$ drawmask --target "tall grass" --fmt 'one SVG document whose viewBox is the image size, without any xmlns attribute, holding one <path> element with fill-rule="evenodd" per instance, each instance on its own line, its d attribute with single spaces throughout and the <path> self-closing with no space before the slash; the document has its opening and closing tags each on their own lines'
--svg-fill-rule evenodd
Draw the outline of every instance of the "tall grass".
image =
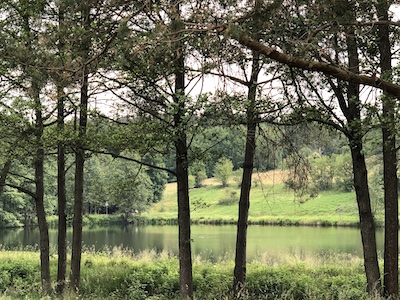
<svg viewBox="0 0 400 300">
<path fill-rule="evenodd" d="M 366 283 L 364 278 L 362 262 L 360 258 L 350 255 L 341 255 L 327 254 L 316 257 L 307 256 L 303 253 L 295 251 L 283 256 L 276 256 L 265 253 L 260 254 L 259 259 L 249 264 L 247 274 L 247 288 L 243 292 L 246 299 L 307 299 L 311 300 L 318 299 L 368 299 L 365 290 Z M 66 295 L 63 299 L 179 299 L 179 267 L 177 258 L 166 252 L 147 251 L 137 254 L 119 247 L 114 247 L 98 252 L 86 248 L 82 258 L 82 281 L 78 295 Z M 31 251 L 4 251 L 0 251 L 0 299 L 40 299 L 39 253 Z M 195 295 L 196 299 L 231 299 L 230 292 L 232 281 L 233 262 L 224 259 L 216 263 L 195 256 L 193 272 Z M 51 264 L 52 275 L 55 279 L 56 265 L 56 258 L 52 257 Z M 48 299 L 57 298 L 53 296 Z"/>
</svg>

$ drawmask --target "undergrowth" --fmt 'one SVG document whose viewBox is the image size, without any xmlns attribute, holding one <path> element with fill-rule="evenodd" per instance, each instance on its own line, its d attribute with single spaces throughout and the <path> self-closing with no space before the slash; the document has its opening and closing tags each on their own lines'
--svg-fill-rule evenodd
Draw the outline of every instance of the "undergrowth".
<svg viewBox="0 0 400 300">
<path fill-rule="evenodd" d="M 350 255 L 329 255 L 318 257 L 301 257 L 294 255 L 289 255 L 279 258 L 270 256 L 266 253 L 261 255 L 258 260 L 248 264 L 247 273 L 247 286 L 243 293 L 244 299 L 252 300 L 287 299 L 331 300 L 368 299 L 364 289 L 366 285 L 361 259 Z M 177 258 L 165 252 L 148 251 L 136 254 L 124 249 L 116 247 L 97 252 L 86 249 L 82 257 L 82 272 L 80 288 L 78 294 L 66 294 L 63 299 L 131 299 L 135 300 L 148 299 L 179 299 L 179 267 Z M 8 251 L 2 250 L 0 254 L 0 299 L 42 299 L 40 293 L 39 253 L 32 251 Z M 194 256 L 193 276 L 195 295 L 195 299 L 231 299 L 230 294 L 233 266 L 231 261 L 224 260 L 214 263 Z M 56 278 L 57 261 L 53 254 L 51 261 L 52 278 Z M 43 299 L 56 299 L 55 295 Z"/>
</svg>

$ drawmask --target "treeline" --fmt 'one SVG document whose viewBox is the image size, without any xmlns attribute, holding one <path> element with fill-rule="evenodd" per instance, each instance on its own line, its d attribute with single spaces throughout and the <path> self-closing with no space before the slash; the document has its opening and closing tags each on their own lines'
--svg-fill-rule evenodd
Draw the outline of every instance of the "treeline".
<svg viewBox="0 0 400 300">
<path fill-rule="evenodd" d="M 130 214 L 144 211 L 153 203 L 160 201 L 166 183 L 177 179 L 165 170 L 153 168 L 150 165 L 173 168 L 173 157 L 172 153 L 146 155 L 142 158 L 130 152 L 98 147 L 98 143 L 87 154 L 85 169 L 86 178 L 84 184 L 84 214 L 123 214 L 127 220 Z M 338 134 L 312 125 L 303 126 L 294 132 L 289 128 L 277 130 L 271 125 L 261 124 L 260 127 L 264 134 L 258 137 L 259 146 L 255 158 L 255 169 L 260 172 L 276 169 L 292 168 L 289 162 L 293 154 L 293 148 L 298 149 L 297 156 L 310 166 L 310 174 L 302 174 L 317 184 L 313 186 L 298 187 L 287 181 L 288 187 L 306 193 L 307 188 L 315 191 L 333 188 L 333 181 L 337 182 L 332 173 L 334 166 L 334 159 L 344 159 L 342 152 L 344 145 Z M 243 165 L 243 151 L 245 140 L 245 128 L 241 126 L 214 126 L 202 129 L 193 140 L 190 155 L 189 176 L 190 188 L 201 187 L 203 179 L 215 177 L 223 181 L 231 179 L 234 171 L 240 178 Z M 5 227 L 36 225 L 33 198 L 25 191 L 34 190 L 34 176 L 30 160 L 16 161 L 9 167 L 6 186 L 0 196 L 1 212 L 0 226 Z M 55 155 L 50 152 L 45 161 L 45 207 L 47 215 L 57 215 L 57 163 Z M 74 175 L 73 155 L 69 154 L 66 161 L 69 166 L 66 172 L 67 214 L 71 215 L 73 209 Z M 352 190 L 351 169 L 347 164 L 345 169 L 347 176 L 342 188 Z M 318 136 L 320 140 L 312 142 L 304 137 Z M 98 135 L 97 142 L 106 138 Z M 139 164 L 142 160 L 150 166 Z M 344 163 L 350 163 L 347 155 Z M 294 173 L 293 176 L 303 176 Z M 322 174 L 317 176 L 316 172 Z"/>
</svg>

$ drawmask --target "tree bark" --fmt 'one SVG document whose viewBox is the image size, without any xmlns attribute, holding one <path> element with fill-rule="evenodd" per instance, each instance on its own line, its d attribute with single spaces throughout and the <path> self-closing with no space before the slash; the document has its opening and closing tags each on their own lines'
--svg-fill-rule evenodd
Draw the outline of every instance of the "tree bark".
<svg viewBox="0 0 400 300">
<path fill-rule="evenodd" d="M 44 203 L 44 158 L 45 154 L 42 139 L 44 129 L 43 125 L 42 106 L 40 101 L 39 90 L 36 84 L 32 82 L 33 96 L 35 104 L 35 137 L 36 141 L 35 146 L 36 147 L 34 160 L 35 178 L 35 198 L 36 212 L 40 236 L 39 241 L 40 252 L 41 272 L 42 294 L 48 296 L 51 292 L 50 261 L 50 253 L 49 236 Z"/>
<path fill-rule="evenodd" d="M 85 1 L 82 5 L 82 26 L 85 31 L 87 31 L 83 38 L 82 45 L 82 59 L 83 63 L 82 70 L 82 77 L 80 97 L 79 114 L 78 139 L 77 141 L 75 157 L 75 173 L 74 206 L 72 248 L 70 282 L 70 286 L 71 290 L 76 291 L 79 289 L 81 270 L 82 241 L 83 209 L 83 200 L 85 151 L 84 148 L 86 134 L 88 115 L 88 102 L 89 96 L 88 92 L 89 70 L 87 64 L 90 45 L 89 29 L 90 27 L 90 9 L 89 4 Z"/>
<path fill-rule="evenodd" d="M 12 164 L 12 160 L 8 159 L 4 164 L 2 169 L 0 173 L 0 195 L 3 193 L 7 177 Z"/>
<path fill-rule="evenodd" d="M 176 148 L 176 166 L 177 182 L 178 204 L 178 215 L 179 237 L 179 254 L 180 276 L 180 291 L 182 299 L 193 299 L 192 267 L 191 246 L 190 212 L 188 173 L 188 164 L 187 153 L 186 136 L 183 132 L 178 138 L 175 144 Z"/>
<path fill-rule="evenodd" d="M 342 104 L 342 109 L 347 119 L 349 130 L 348 138 L 352 157 L 355 190 L 359 213 L 361 235 L 364 259 L 364 265 L 367 281 L 367 288 L 370 295 L 381 294 L 381 281 L 377 253 L 375 226 L 374 218 L 372 213 L 365 157 L 363 153 L 363 144 L 362 139 L 364 130 L 362 126 L 360 93 L 359 84 L 354 82 L 349 82 L 347 94 L 347 109 Z M 351 72 L 355 74 L 359 74 L 359 62 L 357 41 L 355 40 L 356 34 L 354 28 L 351 27 L 346 30 L 346 39 L 348 59 L 348 67 Z M 353 6 L 348 4 L 348 10 L 352 15 L 352 19 L 355 19 L 354 10 Z"/>
<path fill-rule="evenodd" d="M 66 195 L 66 187 L 65 164 L 65 147 L 63 141 L 58 141 L 57 150 L 57 182 L 58 204 L 57 208 L 58 212 L 58 260 L 57 283 L 57 287 L 56 289 L 58 294 L 62 294 L 64 292 L 66 275 L 67 257 L 67 240 L 66 236 L 67 226 L 66 204 L 67 200 Z M 59 132 L 63 133 L 64 127 L 64 93 L 62 87 L 59 87 L 58 94 L 58 106 L 57 125 Z"/>
<path fill-rule="evenodd" d="M 360 222 L 360 227 L 362 242 L 364 262 L 364 267 L 367 280 L 367 289 L 370 294 L 379 294 L 381 289 L 380 274 L 378 262 L 376 240 L 375 225 L 370 202 L 370 197 L 368 185 L 367 172 L 364 155 L 363 152 L 362 143 L 349 139 L 351 151 L 354 177 L 354 185 L 358 207 Z"/>
<path fill-rule="evenodd" d="M 65 154 L 65 147 L 62 136 L 57 145 L 57 190 L 58 200 L 57 204 L 58 218 L 58 258 L 57 279 L 56 292 L 60 295 L 62 295 L 65 289 L 66 272 L 67 264 L 67 238 L 66 234 L 67 230 L 67 223 L 66 206 L 67 202 L 66 193 Z M 65 97 L 63 79 L 57 76 L 57 128 L 59 133 L 64 134 L 64 115 L 65 107 L 64 109 Z M 63 57 L 65 44 L 62 34 L 65 27 L 64 21 L 65 5 L 62 1 L 59 5 L 59 27 L 61 34 L 59 37 L 59 43 L 58 50 L 61 57 Z"/>
<path fill-rule="evenodd" d="M 397 299 L 399 290 L 398 277 L 398 257 L 399 253 L 398 246 L 398 185 L 397 170 L 395 108 L 395 99 L 386 93 L 384 93 L 382 102 L 383 110 L 382 134 L 384 185 L 385 226 L 384 249 L 384 296 Z M 391 69 L 392 71 L 391 61 L 392 57 L 389 33 L 389 26 L 386 24 L 380 24 L 378 28 L 380 57 L 381 77 L 389 81 L 391 80 Z M 386 0 L 380 0 L 377 5 L 378 16 L 380 21 L 389 21 L 388 12 L 389 6 Z"/>
<path fill-rule="evenodd" d="M 174 124 L 177 134 L 175 142 L 176 154 L 177 197 L 178 205 L 179 246 L 180 283 L 180 293 L 182 299 L 193 299 L 193 287 L 192 268 L 191 245 L 190 210 L 188 170 L 188 151 L 186 131 L 186 125 L 183 121 L 185 114 L 185 79 L 184 46 L 182 41 L 177 37 L 177 41 L 174 45 L 175 59 L 174 71 L 175 81 L 174 101 L 176 108 L 174 115 Z M 180 1 L 172 1 L 172 33 L 178 36 L 179 32 L 182 27 L 180 5 Z"/>
<path fill-rule="evenodd" d="M 260 70 L 259 55 L 253 52 L 253 61 L 247 100 L 248 100 L 247 115 L 247 127 L 245 149 L 245 154 L 243 168 L 240 197 L 239 201 L 236 244 L 235 261 L 234 274 L 233 289 L 235 298 L 240 298 L 244 295 L 243 290 L 245 288 L 246 278 L 246 254 L 248 218 L 250 203 L 250 195 L 254 162 L 254 158 L 256 146 L 256 131 L 257 125 L 256 98 L 258 75 Z"/>
</svg>

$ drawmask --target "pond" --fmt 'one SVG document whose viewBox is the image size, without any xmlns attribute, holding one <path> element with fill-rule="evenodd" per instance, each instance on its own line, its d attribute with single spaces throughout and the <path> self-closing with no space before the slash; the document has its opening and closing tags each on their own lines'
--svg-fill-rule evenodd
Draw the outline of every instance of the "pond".
<svg viewBox="0 0 400 300">
<path fill-rule="evenodd" d="M 270 255 L 301 255 L 310 256 L 323 255 L 327 253 L 347 253 L 362 257 L 361 240 L 359 230 L 355 228 L 325 227 L 295 227 L 261 226 L 251 225 L 248 231 L 248 259 L 252 260 L 266 253 Z M 99 250 L 109 247 L 120 246 L 136 252 L 151 249 L 158 251 L 166 250 L 175 254 L 178 252 L 178 228 L 174 226 L 130 226 L 119 226 L 84 228 L 83 237 L 85 246 Z M 194 255 L 198 255 L 213 260 L 221 258 L 234 258 L 236 233 L 236 226 L 228 225 L 219 226 L 213 225 L 192 225 L 192 250 Z M 18 248 L 37 245 L 39 240 L 39 233 L 37 228 L 29 229 L 0 229 L 0 244 L 8 248 Z M 379 250 L 382 251 L 383 243 L 383 231 L 378 229 L 377 238 Z M 50 229 L 50 241 L 54 246 L 58 238 L 56 229 Z M 72 234 L 69 230 L 67 239 L 71 240 Z"/>
</svg>

